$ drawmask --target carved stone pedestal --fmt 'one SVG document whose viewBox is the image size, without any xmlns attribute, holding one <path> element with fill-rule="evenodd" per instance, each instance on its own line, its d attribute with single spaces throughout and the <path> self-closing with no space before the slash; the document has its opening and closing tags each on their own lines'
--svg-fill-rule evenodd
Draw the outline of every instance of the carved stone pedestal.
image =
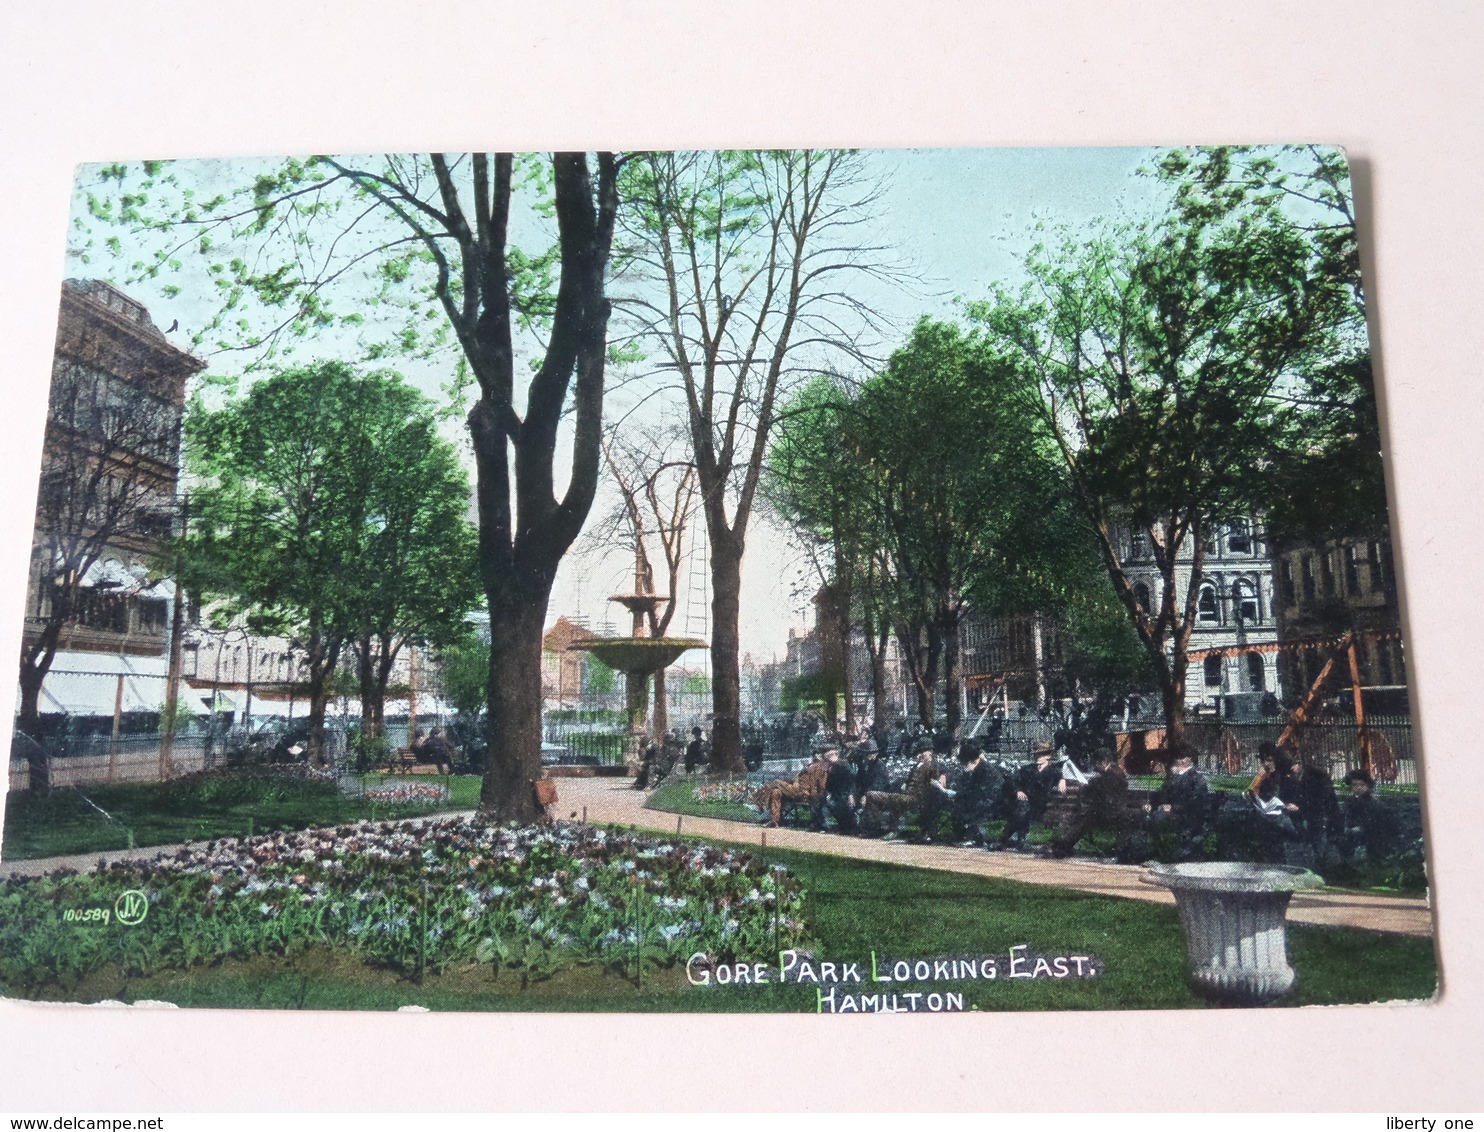
<svg viewBox="0 0 1484 1132">
<path fill-rule="evenodd" d="M 1172 889 L 1186 936 L 1195 988 L 1202 996 L 1215 1003 L 1246 1006 L 1265 1005 L 1287 993 L 1294 985 L 1295 973 L 1286 956 L 1286 911 L 1293 891 L 1320 886 L 1323 879 L 1299 867 L 1226 862 L 1205 862 L 1173 865 L 1154 865 L 1143 881 Z"/>
</svg>

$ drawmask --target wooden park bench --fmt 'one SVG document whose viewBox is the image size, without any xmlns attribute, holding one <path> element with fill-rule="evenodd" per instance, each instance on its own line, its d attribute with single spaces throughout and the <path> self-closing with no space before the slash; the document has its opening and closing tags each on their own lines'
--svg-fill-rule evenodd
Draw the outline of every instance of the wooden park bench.
<svg viewBox="0 0 1484 1132">
<path fill-rule="evenodd" d="M 417 754 L 410 748 L 404 747 L 398 749 L 392 753 L 387 771 L 392 774 L 400 773 L 409 775 L 426 774 L 442 774 L 441 768 L 435 763 L 419 761 Z"/>
</svg>

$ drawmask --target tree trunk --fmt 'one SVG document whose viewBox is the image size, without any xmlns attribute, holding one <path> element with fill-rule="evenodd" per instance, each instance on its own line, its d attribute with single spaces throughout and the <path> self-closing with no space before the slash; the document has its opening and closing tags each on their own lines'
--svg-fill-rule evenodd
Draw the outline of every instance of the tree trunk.
<svg viewBox="0 0 1484 1132">
<path fill-rule="evenodd" d="M 886 661 L 886 653 L 889 640 L 889 632 L 883 623 L 880 634 L 875 633 L 871 617 L 867 614 L 864 627 L 865 643 L 870 660 L 873 704 L 873 714 L 872 731 L 879 751 L 884 753 L 889 727 L 889 712 Z"/>
<path fill-rule="evenodd" d="M 361 709 L 361 733 L 363 743 L 377 736 L 375 704 L 376 695 L 375 678 L 373 672 L 372 639 L 369 634 L 359 638 L 356 643 L 356 651 L 358 686 Z"/>
<path fill-rule="evenodd" d="M 44 791 L 49 784 L 48 761 L 45 749 L 40 741 L 40 724 L 39 699 L 46 672 L 45 668 L 39 668 L 23 660 L 20 670 L 21 710 L 15 726 L 16 738 L 25 737 L 25 749 L 28 766 L 28 789 L 33 792 Z"/>
<path fill-rule="evenodd" d="M 729 534 L 719 538 L 714 528 L 711 532 L 713 597 L 712 606 L 712 640 L 711 644 L 713 695 L 712 769 L 725 773 L 745 771 L 740 732 L 740 635 L 739 631 L 742 543 Z"/>
<path fill-rule="evenodd" d="M 942 616 L 942 644 L 946 699 L 946 724 L 948 732 L 955 740 L 959 739 L 962 723 L 962 673 L 960 627 L 961 618 L 956 611 L 946 610 Z"/>
<path fill-rule="evenodd" d="M 340 641 L 326 641 L 317 619 L 312 617 L 308 648 L 310 697 L 309 718 L 309 755 L 312 766 L 325 766 L 325 719 L 327 703 L 331 693 L 331 684 L 340 653 Z"/>
<path fill-rule="evenodd" d="M 1183 740 L 1185 719 L 1185 679 L 1183 670 L 1177 675 L 1172 671 L 1160 671 L 1161 698 L 1165 719 L 1165 742 L 1167 746 L 1174 742 Z"/>
<path fill-rule="evenodd" d="M 660 668 L 653 675 L 653 708 L 651 714 L 651 725 L 652 737 L 662 744 L 669 727 L 666 669 Z"/>
<path fill-rule="evenodd" d="M 530 824 L 544 819 L 544 812 L 536 801 L 534 782 L 541 776 L 541 654 L 543 625 L 547 606 L 547 592 L 537 600 L 525 599 L 514 586 L 516 592 L 490 595 L 491 644 L 487 718 L 488 760 L 480 795 L 480 814 L 494 821 Z"/>
<path fill-rule="evenodd" d="M 918 688 L 920 722 L 925 729 L 932 729 L 936 724 L 937 686 L 943 650 L 943 636 L 940 627 L 930 620 L 926 628 L 926 655 L 923 672 Z"/>
<path fill-rule="evenodd" d="M 372 721 L 376 737 L 385 737 L 385 703 L 387 691 L 397 652 L 388 636 L 382 634 L 379 638 L 379 651 L 374 672 L 373 716 Z M 409 744 L 412 737 L 409 733 Z"/>
</svg>

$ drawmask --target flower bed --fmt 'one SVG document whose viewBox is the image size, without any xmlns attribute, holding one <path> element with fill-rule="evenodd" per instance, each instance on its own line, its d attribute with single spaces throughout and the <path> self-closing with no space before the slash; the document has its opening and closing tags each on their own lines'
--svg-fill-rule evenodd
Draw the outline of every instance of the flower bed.
<svg viewBox="0 0 1484 1132">
<path fill-rule="evenodd" d="M 440 804 L 450 801 L 451 791 L 447 784 L 430 783 L 389 782 L 365 788 L 360 796 L 367 801 L 385 804 L 407 805 L 416 804 Z"/>
<path fill-rule="evenodd" d="M 705 803 L 718 803 L 755 806 L 755 788 L 743 780 L 695 785 L 692 795 L 695 801 Z"/>
<path fill-rule="evenodd" d="M 699 950 L 721 959 L 768 954 L 803 941 L 802 885 L 779 866 L 769 869 L 746 852 L 671 842 L 586 826 L 509 827 L 452 819 L 431 823 L 369 823 L 214 842 L 203 848 L 123 862 L 84 875 L 67 869 L 40 877 L 0 880 L 0 984 L 12 991 L 72 984 L 113 963 L 130 975 L 185 968 L 230 956 L 287 955 L 314 946 L 347 950 L 367 961 L 411 974 L 474 961 L 510 965 L 540 975 L 572 962 L 672 964 Z M 110 913 L 130 889 L 142 893 L 149 905 L 143 922 L 128 926 Z"/>
</svg>

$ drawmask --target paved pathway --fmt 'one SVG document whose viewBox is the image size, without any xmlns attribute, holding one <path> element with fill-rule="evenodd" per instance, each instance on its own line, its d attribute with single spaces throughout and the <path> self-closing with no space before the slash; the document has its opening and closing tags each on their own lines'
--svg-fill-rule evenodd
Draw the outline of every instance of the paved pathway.
<svg viewBox="0 0 1484 1132">
<path fill-rule="evenodd" d="M 645 794 L 632 789 L 627 779 L 599 778 L 558 778 L 559 803 L 553 808 L 558 818 L 583 817 L 593 824 L 618 824 L 658 832 L 681 832 L 727 842 L 778 847 L 860 859 L 999 878 L 1108 896 L 1171 904 L 1174 896 L 1167 890 L 1142 883 L 1144 868 L 1078 859 L 1052 859 L 1011 852 L 996 852 L 942 845 L 918 845 L 785 828 L 765 829 L 756 823 L 676 815 L 644 808 Z M 1385 896 L 1351 891 L 1325 891 L 1295 894 L 1289 912 L 1290 921 L 1312 925 L 1352 927 L 1392 934 L 1425 937 L 1432 935 L 1431 915 L 1425 898 Z M 177 847 L 169 846 L 0 863 L 0 876 L 37 874 L 61 868 L 89 871 L 99 862 L 148 856 Z M 469 814 L 464 811 L 414 820 Z"/>
<path fill-rule="evenodd" d="M 759 845 L 765 835 L 767 845 L 854 858 L 1006 879 L 1031 884 L 1046 885 L 1101 895 L 1172 904 L 1175 898 L 1168 890 L 1142 883 L 1145 868 L 1079 859 L 1054 859 L 1012 852 L 997 852 L 943 845 L 919 845 L 786 828 L 766 829 L 755 823 L 686 816 L 679 819 L 682 832 L 725 841 Z M 1313 925 L 1350 927 L 1426 938 L 1432 934 L 1431 915 L 1426 898 L 1386 896 L 1352 891 L 1325 891 L 1295 894 L 1289 910 L 1289 921 Z M 586 812 L 588 822 L 632 825 L 641 829 L 674 832 L 678 815 L 643 808 L 646 795 L 631 788 L 627 779 L 558 779 L 560 802 L 554 809 L 560 817 Z"/>
</svg>

